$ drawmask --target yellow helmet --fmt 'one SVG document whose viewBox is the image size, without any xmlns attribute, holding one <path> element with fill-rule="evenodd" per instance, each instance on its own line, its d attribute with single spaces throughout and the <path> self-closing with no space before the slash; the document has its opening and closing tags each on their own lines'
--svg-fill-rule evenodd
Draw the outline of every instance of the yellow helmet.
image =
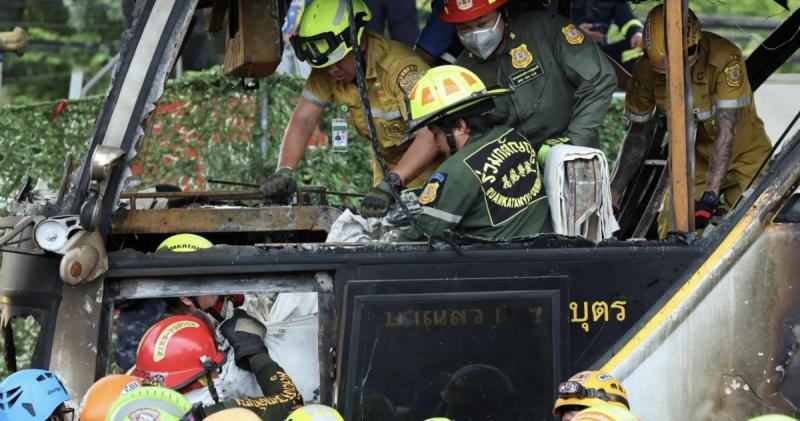
<svg viewBox="0 0 800 421">
<path fill-rule="evenodd" d="M 665 24 L 665 10 L 663 4 L 659 4 L 650 11 L 648 15 L 643 29 L 644 35 L 644 39 L 645 53 L 653 70 L 659 73 L 666 73 L 667 63 Z M 687 39 L 687 47 L 689 64 L 690 68 L 697 61 L 699 54 L 699 45 L 701 37 L 701 31 L 700 22 L 694 13 L 690 9 L 688 14 Z"/>
<path fill-rule="evenodd" d="M 227 421 L 231 420 L 242 421 L 259 421 L 262 419 L 252 411 L 242 408 L 231 408 L 213 414 L 205 418 L 204 421 Z"/>
<path fill-rule="evenodd" d="M 577 413 L 572 419 L 572 421 L 639 421 L 638 417 L 637 417 L 627 409 L 618 407 L 611 404 L 602 404 L 587 408 Z"/>
<path fill-rule="evenodd" d="M 797 419 L 786 415 L 778 414 L 767 414 L 769 415 L 764 415 L 749 419 L 748 421 L 797 421 Z"/>
<path fill-rule="evenodd" d="M 213 244 L 203 237 L 195 234 L 189 234 L 185 233 L 183 234 L 178 234 L 171 236 L 163 241 L 157 248 L 157 251 L 166 249 L 172 252 L 193 252 L 202 249 L 212 248 Z"/>
<path fill-rule="evenodd" d="M 371 20 L 371 13 L 363 0 L 352 0 L 353 11 L 356 21 L 358 42 L 352 42 L 350 37 L 349 16 L 347 9 L 346 0 L 313 0 L 304 9 L 297 34 L 292 37 L 291 41 L 296 55 L 300 60 L 308 62 L 311 67 L 320 68 L 331 66 L 345 57 L 353 48 L 361 42 L 365 26 Z"/>
<path fill-rule="evenodd" d="M 339 413 L 339 412 L 329 406 L 317 404 L 309 404 L 294 410 L 284 421 L 344 421 L 343 417 Z"/>
<path fill-rule="evenodd" d="M 584 371 L 574 375 L 567 381 L 560 384 L 558 390 L 558 396 L 553 409 L 553 415 L 559 415 L 568 406 L 588 407 L 606 404 L 629 410 L 628 398 L 627 394 L 621 383 L 611 375 L 598 371 Z"/>
<path fill-rule="evenodd" d="M 476 74 L 465 68 L 453 65 L 445 65 L 429 69 L 412 88 L 409 97 L 411 123 L 408 132 L 412 132 L 444 117 L 466 109 L 474 105 L 510 91 L 506 89 L 487 90 L 484 84 Z"/>
</svg>

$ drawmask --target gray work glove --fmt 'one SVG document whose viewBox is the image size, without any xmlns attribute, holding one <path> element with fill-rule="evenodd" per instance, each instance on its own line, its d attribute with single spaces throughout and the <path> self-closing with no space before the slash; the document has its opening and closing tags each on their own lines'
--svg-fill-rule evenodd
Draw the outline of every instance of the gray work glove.
<svg viewBox="0 0 800 421">
<path fill-rule="evenodd" d="M 387 178 L 376 185 L 362 200 L 360 204 L 359 211 L 360 215 L 366 218 L 373 217 L 379 218 L 385 216 L 394 200 L 392 191 L 398 192 L 402 183 L 399 175 L 390 171 Z"/>
<path fill-rule="evenodd" d="M 277 169 L 275 173 L 265 178 L 261 184 L 261 191 L 267 198 L 287 199 L 297 191 L 297 185 L 294 179 L 294 172 L 291 168 L 283 166 Z"/>
<path fill-rule="evenodd" d="M 237 366 L 244 369 L 249 369 L 249 357 L 259 354 L 268 352 L 264 339 L 267 329 L 261 322 L 251 316 L 241 309 L 236 309 L 231 317 L 224 321 L 219 328 L 220 332 L 231 345 L 234 351 L 234 357 Z"/>
</svg>

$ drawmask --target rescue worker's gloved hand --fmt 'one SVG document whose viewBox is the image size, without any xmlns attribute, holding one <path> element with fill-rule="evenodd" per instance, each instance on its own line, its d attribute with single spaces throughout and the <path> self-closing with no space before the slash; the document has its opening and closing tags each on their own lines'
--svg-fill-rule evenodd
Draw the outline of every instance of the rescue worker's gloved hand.
<svg viewBox="0 0 800 421">
<path fill-rule="evenodd" d="M 180 421 L 199 421 L 205 419 L 208 415 L 203 407 L 202 403 L 197 403 L 193 405 L 192 409 L 181 418 Z"/>
<path fill-rule="evenodd" d="M 269 198 L 288 199 L 297 189 L 297 185 L 294 179 L 294 170 L 283 165 L 282 167 L 278 168 L 275 173 L 267 177 L 262 181 L 260 190 L 265 196 Z"/>
<path fill-rule="evenodd" d="M 718 205 L 719 201 L 718 197 L 713 191 L 705 191 L 701 196 L 700 200 L 695 202 L 695 229 L 705 229 L 709 223 L 712 216 Z"/>
<path fill-rule="evenodd" d="M 267 329 L 261 322 L 251 316 L 241 309 L 236 309 L 231 317 L 223 322 L 219 328 L 220 332 L 231 345 L 234 351 L 236 365 L 244 369 L 249 369 L 249 357 L 259 354 L 268 353 L 264 340 Z"/>
<path fill-rule="evenodd" d="M 550 148 L 554 146 L 563 144 L 567 144 L 571 142 L 571 138 L 564 136 L 547 139 L 540 145 L 537 154 L 537 159 L 539 163 L 540 167 L 544 167 L 546 161 L 546 157 L 549 152 Z"/>
<path fill-rule="evenodd" d="M 402 183 L 399 175 L 391 171 L 387 178 L 376 185 L 362 200 L 359 209 L 360 215 L 366 218 L 373 217 L 382 217 L 386 215 L 390 206 L 395 201 L 391 191 L 398 192 Z"/>
</svg>

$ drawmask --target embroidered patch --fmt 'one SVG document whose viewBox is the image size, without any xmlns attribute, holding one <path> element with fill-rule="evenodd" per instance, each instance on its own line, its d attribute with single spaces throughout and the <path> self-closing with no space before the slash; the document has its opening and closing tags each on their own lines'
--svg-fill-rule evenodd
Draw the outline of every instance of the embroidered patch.
<svg viewBox="0 0 800 421">
<path fill-rule="evenodd" d="M 388 137 L 399 138 L 405 136 L 405 133 L 408 128 L 408 124 L 404 121 L 400 120 L 382 120 L 378 122 Z"/>
<path fill-rule="evenodd" d="M 544 73 L 541 64 L 537 60 L 533 65 L 509 75 L 509 79 L 511 87 L 515 89 L 524 84 L 540 76 Z"/>
<path fill-rule="evenodd" d="M 419 203 L 422 205 L 435 205 L 438 201 L 439 193 L 445 182 L 447 175 L 443 173 L 436 172 L 430 176 L 419 198 Z"/>
<path fill-rule="evenodd" d="M 456 0 L 456 4 L 458 9 L 461 10 L 467 10 L 473 7 L 473 1 L 471 0 Z"/>
<path fill-rule="evenodd" d="M 480 183 L 491 225 L 495 226 L 505 223 L 524 210 L 537 198 L 542 188 L 542 181 L 539 175 L 539 169 L 534 148 L 528 140 L 516 131 L 509 131 L 498 139 L 488 143 L 474 152 L 463 161 L 471 170 Z"/>
<path fill-rule="evenodd" d="M 161 421 L 161 414 L 157 411 L 153 409 L 149 408 L 141 408 L 143 409 L 138 409 L 131 413 L 127 418 L 133 421 Z"/>
<path fill-rule="evenodd" d="M 728 86 L 733 87 L 741 87 L 741 76 L 742 78 L 741 66 L 738 62 L 736 64 L 729 66 L 724 69 L 724 72 L 726 76 L 726 82 Z"/>
<path fill-rule="evenodd" d="M 522 69 L 528 66 L 532 62 L 533 58 L 532 53 L 528 50 L 527 45 L 523 43 L 519 46 L 510 50 L 510 54 L 512 61 L 512 66 L 518 69 Z"/>
<path fill-rule="evenodd" d="M 562 32 L 564 35 L 568 43 L 574 45 L 581 44 L 585 37 L 583 32 L 572 24 L 568 24 L 568 25 L 562 28 Z"/>
<path fill-rule="evenodd" d="M 418 70 L 417 65 L 412 65 L 405 66 L 399 73 L 397 79 L 397 84 L 406 95 L 408 95 L 418 80 L 420 80 L 423 75 Z"/>
</svg>

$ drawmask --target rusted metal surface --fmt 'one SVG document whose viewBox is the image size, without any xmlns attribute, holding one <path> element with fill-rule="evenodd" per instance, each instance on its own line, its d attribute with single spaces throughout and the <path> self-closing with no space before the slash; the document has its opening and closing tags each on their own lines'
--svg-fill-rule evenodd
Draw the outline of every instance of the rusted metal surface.
<svg viewBox="0 0 800 421">
<path fill-rule="evenodd" d="M 329 232 L 331 225 L 342 212 L 336 208 L 320 206 L 277 206 L 273 207 L 245 208 L 203 208 L 136 210 L 125 212 L 118 212 L 114 220 L 113 234 L 166 234 L 180 232 L 212 233 L 217 232 L 253 232 L 276 231 L 322 231 Z"/>
</svg>

